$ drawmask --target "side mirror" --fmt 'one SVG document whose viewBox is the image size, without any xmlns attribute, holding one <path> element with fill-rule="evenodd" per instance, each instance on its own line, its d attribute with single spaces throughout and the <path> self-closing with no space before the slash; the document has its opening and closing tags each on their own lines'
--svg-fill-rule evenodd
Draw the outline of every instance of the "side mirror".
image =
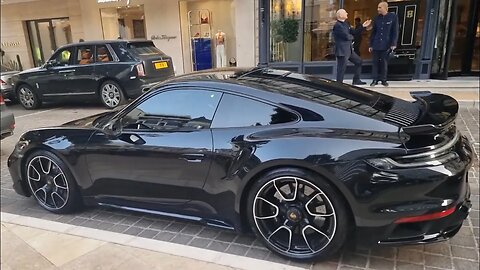
<svg viewBox="0 0 480 270">
<path fill-rule="evenodd" d="M 45 68 L 49 69 L 50 68 L 58 65 L 58 61 L 57 63 L 56 59 L 50 59 L 52 60 L 48 60 L 45 64 Z"/>
<path fill-rule="evenodd" d="M 112 119 L 104 126 L 103 130 L 106 135 L 111 138 L 116 138 L 121 134 L 122 130 L 121 122 L 120 119 Z"/>
</svg>

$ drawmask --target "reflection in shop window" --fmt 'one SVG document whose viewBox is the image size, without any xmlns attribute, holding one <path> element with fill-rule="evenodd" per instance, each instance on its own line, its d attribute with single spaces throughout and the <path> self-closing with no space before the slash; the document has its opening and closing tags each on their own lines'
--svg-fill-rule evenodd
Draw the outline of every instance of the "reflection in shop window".
<svg viewBox="0 0 480 270">
<path fill-rule="evenodd" d="M 348 13 L 348 21 L 352 27 L 355 27 L 355 19 L 359 18 L 361 24 L 367 20 L 372 19 L 378 14 L 377 9 L 377 5 L 379 1 L 363 0 L 345 0 L 344 4 L 344 8 Z M 369 46 L 369 42 L 371 31 L 363 31 L 359 40 L 360 45 L 358 50 L 362 59 L 371 59 L 371 54 L 368 50 Z"/>
<path fill-rule="evenodd" d="M 299 34 L 302 15 L 302 0 L 272 0 L 271 3 L 270 30 L 270 37 L 271 55 L 270 60 L 273 62 L 301 61 L 302 43 Z"/>
<path fill-rule="evenodd" d="M 332 31 L 334 25 L 336 21 L 336 11 L 338 8 L 338 0 L 306 0 L 305 5 L 304 45 L 304 61 L 322 61 L 335 60 L 334 49 L 334 45 Z"/>
<path fill-rule="evenodd" d="M 146 39 L 144 8 L 142 4 L 137 6 L 131 6 L 111 8 L 104 8 L 100 9 L 102 23 L 102 27 L 104 39 Z"/>
</svg>

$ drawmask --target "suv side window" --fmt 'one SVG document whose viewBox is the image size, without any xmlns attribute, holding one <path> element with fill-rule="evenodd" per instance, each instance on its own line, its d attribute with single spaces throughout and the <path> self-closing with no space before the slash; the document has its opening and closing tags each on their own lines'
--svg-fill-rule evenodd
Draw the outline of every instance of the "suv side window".
<svg viewBox="0 0 480 270">
<path fill-rule="evenodd" d="M 224 94 L 218 108 L 211 126 L 213 128 L 251 127 L 252 126 L 264 126 L 268 125 L 286 123 L 299 120 L 298 119 L 297 115 L 283 109 L 261 102 L 247 98 L 229 94 Z"/>
<path fill-rule="evenodd" d="M 76 64 L 83 65 L 85 65 L 93 63 L 93 52 L 94 54 L 93 46 L 79 46 L 77 50 Z"/>
<path fill-rule="evenodd" d="M 122 125 L 124 129 L 150 130 L 153 131 L 184 131 L 209 128 L 222 93 L 220 92 L 201 90 L 169 90 L 162 92 L 150 97 L 141 103 L 122 118 Z"/>
<path fill-rule="evenodd" d="M 113 61 L 112 55 L 110 53 L 106 45 L 97 45 L 96 48 L 96 62 L 108 62 Z"/>
<path fill-rule="evenodd" d="M 55 60 L 57 66 L 66 66 L 71 64 L 71 61 L 73 57 L 74 53 L 73 54 L 74 49 L 73 47 L 69 47 L 57 52 L 58 53 L 54 55 L 51 60 Z"/>
</svg>

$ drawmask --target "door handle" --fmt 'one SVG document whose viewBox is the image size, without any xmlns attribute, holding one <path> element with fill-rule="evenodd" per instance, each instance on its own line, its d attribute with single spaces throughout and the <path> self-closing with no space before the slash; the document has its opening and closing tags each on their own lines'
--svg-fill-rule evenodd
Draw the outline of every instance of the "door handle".
<svg viewBox="0 0 480 270">
<path fill-rule="evenodd" d="M 190 154 L 182 154 L 180 159 L 186 160 L 188 162 L 194 163 L 198 163 L 202 162 L 205 157 L 205 155 L 203 154 L 197 154 L 194 153 Z"/>
<path fill-rule="evenodd" d="M 147 143 L 141 137 L 135 134 L 123 134 L 119 136 L 119 139 L 128 143 L 137 145 L 141 145 Z"/>
<path fill-rule="evenodd" d="M 60 70 L 59 73 L 70 73 L 75 72 L 75 69 L 70 69 L 72 70 Z"/>
</svg>

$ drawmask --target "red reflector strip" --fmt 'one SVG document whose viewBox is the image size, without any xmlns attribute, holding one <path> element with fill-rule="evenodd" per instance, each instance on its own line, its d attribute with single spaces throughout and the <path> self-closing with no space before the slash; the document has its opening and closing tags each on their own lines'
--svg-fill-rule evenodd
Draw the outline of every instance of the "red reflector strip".
<svg viewBox="0 0 480 270">
<path fill-rule="evenodd" d="M 457 207 L 454 207 L 447 209 L 440 212 L 423 215 L 417 216 L 400 218 L 394 222 L 395 224 L 406 223 L 418 222 L 425 221 L 433 220 L 443 218 L 455 212 L 456 208 Z"/>
</svg>

